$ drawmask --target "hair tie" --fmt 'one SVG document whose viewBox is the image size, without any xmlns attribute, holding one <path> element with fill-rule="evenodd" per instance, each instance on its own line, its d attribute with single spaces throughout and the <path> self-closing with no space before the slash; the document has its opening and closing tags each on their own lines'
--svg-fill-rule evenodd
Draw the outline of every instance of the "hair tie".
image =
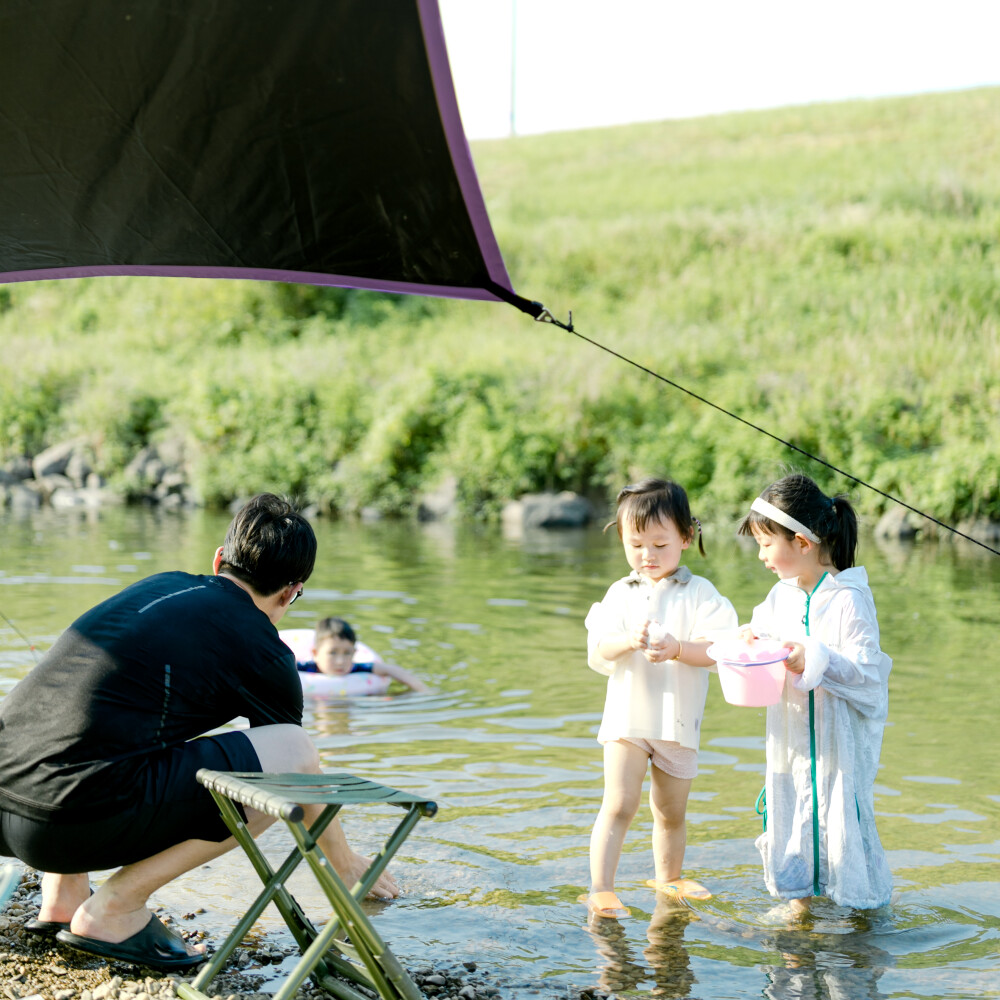
<svg viewBox="0 0 1000 1000">
<path fill-rule="evenodd" d="M 697 527 L 699 535 L 702 535 L 702 526 L 700 521 L 697 517 L 692 517 L 693 522 Z"/>
</svg>

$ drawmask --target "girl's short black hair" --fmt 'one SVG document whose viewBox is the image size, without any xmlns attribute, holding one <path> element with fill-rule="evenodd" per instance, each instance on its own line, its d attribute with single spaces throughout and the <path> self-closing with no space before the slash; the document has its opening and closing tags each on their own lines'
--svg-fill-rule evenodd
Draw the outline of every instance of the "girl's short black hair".
<svg viewBox="0 0 1000 1000">
<path fill-rule="evenodd" d="M 683 488 L 674 481 L 656 478 L 647 478 L 636 483 L 625 486 L 618 492 L 616 521 L 607 524 L 605 530 L 615 523 L 621 539 L 623 531 L 623 524 L 629 522 L 642 532 L 649 522 L 668 519 L 673 521 L 682 537 L 689 542 L 693 540 L 697 529 L 699 551 L 703 557 L 705 553 L 699 522 L 692 516 L 687 495 Z"/>
<path fill-rule="evenodd" d="M 813 480 L 802 474 L 796 473 L 784 477 L 769 486 L 760 494 L 760 498 L 775 506 L 808 528 L 820 539 L 821 553 L 825 553 L 838 571 L 854 566 L 858 535 L 857 515 L 847 496 L 842 494 L 828 498 Z M 743 519 L 738 528 L 739 535 L 752 536 L 755 530 L 770 535 L 780 535 L 789 539 L 795 537 L 795 532 L 752 509 Z"/>
</svg>

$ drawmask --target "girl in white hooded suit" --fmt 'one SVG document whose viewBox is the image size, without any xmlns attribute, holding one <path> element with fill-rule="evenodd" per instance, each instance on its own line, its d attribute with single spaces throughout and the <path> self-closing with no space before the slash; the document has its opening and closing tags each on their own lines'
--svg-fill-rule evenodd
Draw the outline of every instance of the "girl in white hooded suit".
<svg viewBox="0 0 1000 1000">
<path fill-rule="evenodd" d="M 856 515 L 846 496 L 828 497 L 805 475 L 790 475 L 769 486 L 754 502 L 738 531 L 757 540 L 760 560 L 780 578 L 764 602 L 754 610 L 750 627 L 753 636 L 777 639 L 792 650 L 786 661 L 787 676 L 781 701 L 767 709 L 767 754 L 765 830 L 756 842 L 763 859 L 765 883 L 772 896 L 792 901 L 797 912 L 807 908 L 810 897 L 825 896 L 843 906 L 869 910 L 889 903 L 892 876 L 875 825 L 873 790 L 888 707 L 889 657 L 881 651 L 876 611 L 864 568 L 853 566 L 858 533 Z"/>
</svg>

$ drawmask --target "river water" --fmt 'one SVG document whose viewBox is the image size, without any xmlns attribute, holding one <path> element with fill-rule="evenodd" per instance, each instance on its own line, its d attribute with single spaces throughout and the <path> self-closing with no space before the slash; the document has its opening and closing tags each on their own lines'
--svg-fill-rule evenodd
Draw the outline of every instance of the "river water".
<svg viewBox="0 0 1000 1000">
<path fill-rule="evenodd" d="M 753 808 L 764 771 L 763 710 L 729 706 L 713 679 L 705 720 L 700 767 L 689 805 L 688 873 L 708 884 L 715 896 L 690 908 L 664 909 L 642 883 L 652 876 L 650 815 L 645 803 L 630 832 L 619 871 L 619 889 L 633 916 L 589 929 L 579 896 L 587 887 L 589 833 L 602 792 L 601 752 L 595 740 L 605 681 L 586 667 L 583 617 L 626 568 L 616 537 L 591 530 L 506 539 L 496 529 L 387 523 L 363 525 L 318 521 L 320 556 L 315 574 L 282 625 L 303 628 L 332 613 L 354 622 L 363 640 L 428 681 L 433 693 L 337 702 L 308 698 L 305 716 L 329 770 L 347 771 L 435 799 L 440 813 L 419 823 L 392 865 L 404 895 L 390 905 L 370 904 L 377 929 L 410 968 L 474 961 L 492 976 L 504 997 L 571 996 L 584 987 L 600 987 L 623 995 L 703 998 L 1000 998 L 1000 796 L 997 680 L 1000 558 L 976 548 L 947 545 L 883 549 L 866 540 L 861 551 L 877 599 L 884 647 L 894 658 L 890 713 L 875 804 L 894 877 L 895 897 L 885 912 L 860 914 L 821 903 L 809 923 L 791 930 L 772 912 L 753 842 L 761 823 Z M 229 519 L 216 514 L 117 508 L 100 511 L 0 512 L 0 613 L 0 695 L 28 671 L 34 660 L 78 614 L 124 585 L 160 569 L 206 572 Z M 176 881 L 154 897 L 184 923 L 183 913 L 205 908 L 194 920 L 219 940 L 249 901 L 254 875 L 235 853 Z M 743 622 L 774 580 L 733 536 L 731 525 L 706 531 L 709 559 L 689 555 L 686 561 L 732 599 Z M 343 813 L 348 837 L 361 851 L 375 851 L 399 814 L 375 808 Z M 322 918 L 322 899 L 304 876 L 291 883 L 307 911 Z M 265 850 L 277 859 L 287 850 L 286 833 L 269 831 Z M 264 930 L 290 942 L 276 913 L 262 917 Z"/>
</svg>

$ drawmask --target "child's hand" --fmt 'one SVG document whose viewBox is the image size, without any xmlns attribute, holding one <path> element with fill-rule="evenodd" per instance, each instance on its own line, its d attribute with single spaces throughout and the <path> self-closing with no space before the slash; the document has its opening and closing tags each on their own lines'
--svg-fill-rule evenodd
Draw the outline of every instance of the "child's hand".
<svg viewBox="0 0 1000 1000">
<path fill-rule="evenodd" d="M 785 661 L 786 670 L 800 675 L 804 671 L 805 665 L 805 647 L 801 643 L 789 642 L 782 643 L 791 650 Z"/>
<path fill-rule="evenodd" d="M 680 643 L 674 636 L 667 634 L 666 638 L 660 643 L 645 650 L 644 654 L 647 660 L 651 663 L 661 663 L 670 660 L 676 659 L 680 652 L 681 647 Z"/>
<path fill-rule="evenodd" d="M 631 649 L 645 652 L 649 645 L 650 641 L 648 627 L 650 622 L 645 622 L 640 626 L 635 627 L 629 634 Z"/>
<path fill-rule="evenodd" d="M 644 652 L 646 659 L 652 663 L 664 662 L 665 660 L 675 658 L 680 650 L 680 645 L 677 639 L 662 625 L 655 621 L 651 621 L 646 624 L 649 641 L 648 647 Z"/>
<path fill-rule="evenodd" d="M 750 625 L 746 625 L 739 628 L 738 634 L 740 639 L 748 643 L 754 641 L 756 637 Z"/>
</svg>

